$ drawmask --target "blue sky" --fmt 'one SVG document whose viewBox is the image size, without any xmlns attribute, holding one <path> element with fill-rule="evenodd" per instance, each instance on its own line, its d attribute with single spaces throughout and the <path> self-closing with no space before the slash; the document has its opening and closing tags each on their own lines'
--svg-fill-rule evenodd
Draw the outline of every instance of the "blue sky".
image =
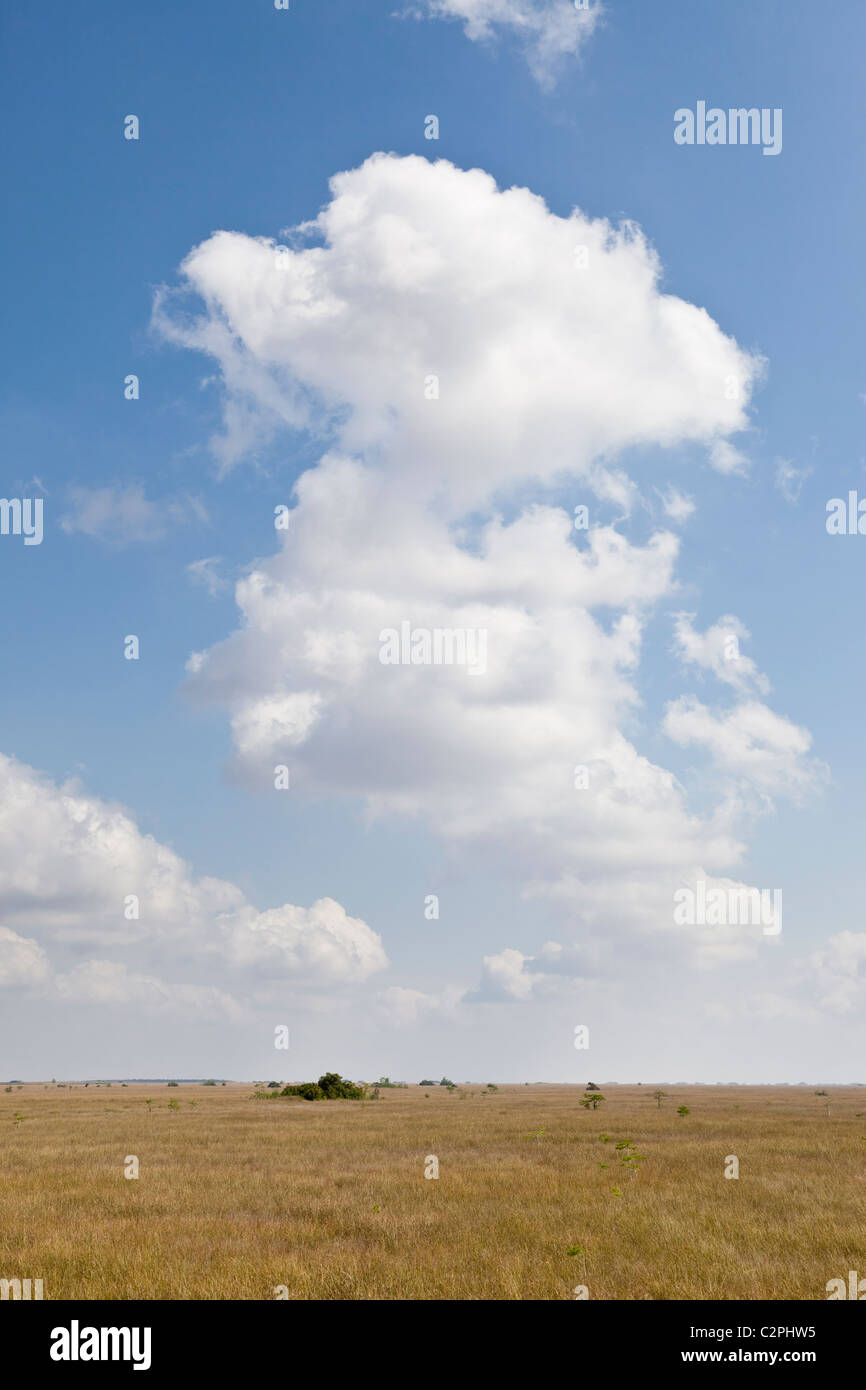
<svg viewBox="0 0 866 1390">
<path fill-rule="evenodd" d="M 471 39 L 459 17 L 396 17 L 397 0 L 293 0 L 289 13 L 257 2 L 116 7 L 95 0 L 86 17 L 56 2 L 3 15 L 4 182 L 13 212 L 0 233 L 8 272 L 2 401 L 8 497 L 45 496 L 45 540 L 38 548 L 0 537 L 0 564 L 12 602 L 3 606 L 2 753 L 60 786 L 70 777 L 90 801 L 122 805 L 141 833 L 172 849 L 194 874 L 227 880 L 259 911 L 331 898 L 380 937 L 389 963 L 358 985 L 307 969 L 277 943 L 254 979 L 236 977 L 237 951 L 216 963 L 166 923 L 165 941 L 89 938 L 84 924 L 108 890 L 89 880 L 69 910 L 80 930 L 39 915 L 52 873 L 52 902 L 79 892 L 54 857 L 23 888 L 0 845 L 0 923 L 46 955 L 28 975 L 18 945 L 0 1035 L 14 1075 L 70 1074 L 122 1073 L 273 1072 L 272 1023 L 290 1022 L 296 1042 L 279 1070 L 295 1077 L 326 1065 L 355 1075 L 436 1070 L 519 1079 L 640 1078 L 621 1025 L 643 1001 L 623 962 L 637 940 L 684 1011 L 647 1007 L 640 1061 L 659 1079 L 852 1080 L 860 983 L 864 659 L 851 613 L 863 563 L 857 538 L 826 535 L 825 502 L 864 486 L 862 206 L 864 181 L 862 54 L 866 13 L 840 0 L 828 25 L 800 0 L 725 7 L 609 0 L 593 32 L 540 83 L 515 28 L 494 22 L 489 40 Z M 659 290 L 705 310 L 724 336 L 767 362 L 734 443 L 747 460 L 734 475 L 710 467 L 707 428 L 603 451 L 603 463 L 635 480 L 630 512 L 593 495 L 586 463 L 541 482 L 528 470 L 500 507 L 512 520 L 525 506 L 590 504 L 594 519 L 642 547 L 665 522 L 657 491 L 676 486 L 696 507 L 681 526 L 675 577 L 647 612 L 625 734 L 642 756 L 681 779 L 686 814 L 709 817 L 731 797 L 731 773 L 666 735 L 665 708 L 687 693 L 708 701 L 711 676 L 672 655 L 673 613 L 688 610 L 701 633 L 733 614 L 751 635 L 742 646 L 770 682 L 767 705 L 813 737 L 807 757 L 825 766 L 791 796 L 751 785 L 763 808 L 736 828 L 744 849 L 727 873 L 738 882 L 783 888 L 786 920 L 780 948 L 707 966 L 663 941 L 646 948 L 657 906 L 625 922 L 612 882 L 609 915 L 574 900 L 525 897 L 541 866 L 514 865 L 521 830 L 441 833 L 448 809 L 425 814 L 423 788 L 370 824 L 370 800 L 380 793 L 362 756 L 343 784 L 312 760 L 295 796 L 274 795 L 233 747 L 229 705 L 218 689 L 184 675 L 190 653 L 210 651 L 241 627 L 233 584 L 279 550 L 272 513 L 340 435 L 326 410 L 305 429 L 270 432 L 222 475 L 210 445 L 233 393 L 225 361 L 170 341 L 151 321 L 158 287 L 170 287 L 172 315 L 203 311 L 200 294 L 175 300 L 183 259 L 220 229 L 280 243 L 330 201 L 329 180 L 381 151 L 487 171 L 500 189 L 529 188 L 559 220 L 571 214 L 637 222 L 662 263 Z M 678 147 L 672 137 L 675 110 L 698 102 L 783 109 L 784 149 Z M 136 536 L 109 515 L 96 534 L 63 527 L 91 494 L 141 501 Z M 590 952 L 578 971 L 557 981 L 536 963 L 548 940 Z M 160 985 L 109 989 L 73 972 L 93 958 Z M 692 1059 L 680 1062 L 669 1018 L 703 1038 Z M 170 996 L 173 986 L 220 990 L 237 1004 L 210 1011 L 205 996 Z M 576 1056 L 568 1036 L 592 1012 L 590 1058 Z M 187 566 L 217 556 L 215 593 L 193 579 Z M 240 258 L 215 289 L 216 319 L 242 273 Z M 501 505 L 490 492 L 466 509 L 478 529 Z M 425 922 L 420 906 L 428 893 L 441 895 L 441 918 Z M 777 483 L 782 460 L 796 470 L 791 501 Z M 140 635 L 141 661 L 123 660 L 124 634 Z M 122 139 L 126 114 L 140 116 L 141 139 Z M 126 373 L 140 376 L 140 400 L 123 399 Z M 532 964 L 486 967 L 509 950 Z M 424 140 L 427 113 L 439 116 L 439 141 Z M 592 974 L 595 935 L 611 954 Z M 754 985 L 755 1009 L 736 1012 Z"/>
</svg>

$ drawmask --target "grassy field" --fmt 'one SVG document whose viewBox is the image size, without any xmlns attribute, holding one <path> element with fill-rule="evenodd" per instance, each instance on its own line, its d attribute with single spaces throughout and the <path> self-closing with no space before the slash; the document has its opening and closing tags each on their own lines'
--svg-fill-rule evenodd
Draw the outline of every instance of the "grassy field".
<svg viewBox="0 0 866 1390">
<path fill-rule="evenodd" d="M 660 1110 L 646 1087 L 610 1086 L 598 1113 L 579 1108 L 583 1087 L 513 1086 L 482 1096 L 482 1086 L 384 1091 L 378 1102 L 254 1100 L 252 1086 L 114 1085 L 0 1091 L 0 1277 L 43 1278 L 46 1299 L 272 1299 L 279 1285 L 294 1299 L 573 1299 L 575 1285 L 586 1284 L 591 1299 L 826 1299 L 826 1281 L 857 1269 L 866 1277 L 866 1088 L 830 1088 L 826 1100 L 808 1088 L 670 1087 Z M 632 1140 L 644 1159 L 632 1178 L 600 1135 Z M 438 1157 L 439 1180 L 424 1178 L 426 1156 Z M 739 1179 L 724 1178 L 727 1156 L 739 1159 Z M 140 1178 L 123 1176 L 129 1155 L 139 1158 Z M 587 1250 L 585 1278 L 581 1256 L 566 1253 L 575 1244 Z"/>
</svg>

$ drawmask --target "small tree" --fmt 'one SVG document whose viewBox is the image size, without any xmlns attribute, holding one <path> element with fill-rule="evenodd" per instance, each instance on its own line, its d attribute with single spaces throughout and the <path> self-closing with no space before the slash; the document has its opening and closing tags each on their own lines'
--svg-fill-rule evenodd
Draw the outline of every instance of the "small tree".
<svg viewBox="0 0 866 1390">
<path fill-rule="evenodd" d="M 688 1107 L 682 1104 L 677 1110 L 677 1114 L 681 1116 L 685 1116 L 691 1113 Z"/>
<path fill-rule="evenodd" d="M 337 1073 L 327 1073 L 319 1077 L 318 1084 L 327 1099 L 362 1099 L 364 1095 L 364 1089 L 343 1078 Z"/>
<path fill-rule="evenodd" d="M 630 1179 L 635 1177 L 637 1170 L 637 1165 L 644 1160 L 644 1156 L 637 1153 L 633 1141 L 626 1139 L 614 1142 L 609 1135 L 603 1134 L 598 1137 L 602 1143 L 614 1143 L 616 1158 L 621 1168 L 628 1172 Z M 604 1162 L 599 1162 L 598 1166 L 603 1169 L 607 1169 L 610 1165 Z M 610 1189 L 620 1195 L 617 1189 Z"/>
<path fill-rule="evenodd" d="M 587 1092 L 580 1100 L 580 1104 L 583 1108 L 597 1110 L 599 1104 L 603 1102 L 605 1098 L 599 1090 L 592 1093 Z"/>
<path fill-rule="evenodd" d="M 667 1093 L 662 1090 L 658 1089 L 652 1092 L 652 1098 L 656 1100 L 657 1104 L 657 1108 L 661 1109 L 661 1104 L 663 1099 L 667 1098 Z"/>
<path fill-rule="evenodd" d="M 619 1162 L 626 1170 L 631 1178 L 635 1177 L 637 1169 L 637 1164 L 643 1160 L 643 1156 L 637 1153 L 633 1141 L 625 1139 L 616 1143 L 615 1148 Z"/>
</svg>

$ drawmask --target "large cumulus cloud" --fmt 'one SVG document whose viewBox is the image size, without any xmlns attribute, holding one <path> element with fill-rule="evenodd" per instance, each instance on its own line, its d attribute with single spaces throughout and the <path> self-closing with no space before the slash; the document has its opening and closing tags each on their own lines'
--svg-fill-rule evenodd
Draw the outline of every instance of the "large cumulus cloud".
<svg viewBox="0 0 866 1390">
<path fill-rule="evenodd" d="M 290 522 L 276 553 L 254 561 L 235 591 L 241 619 L 235 634 L 189 660 L 190 687 L 197 697 L 223 706 L 232 722 L 235 770 L 254 789 L 269 786 L 275 763 L 289 764 L 297 796 L 359 798 L 372 816 L 416 816 L 458 848 L 485 844 L 528 893 L 543 896 L 582 941 L 649 933 L 673 950 L 672 893 L 685 882 L 729 872 L 744 856 L 747 812 L 810 783 L 809 735 L 755 698 L 769 687 L 745 653 L 734 677 L 723 662 L 725 629 L 746 641 L 743 622 L 728 614 L 702 635 L 685 614 L 676 621 L 676 652 L 687 669 L 718 678 L 725 704 L 704 707 L 687 691 L 663 726 L 675 743 L 706 746 L 717 765 L 719 798 L 696 814 L 673 773 L 641 751 L 640 663 L 649 617 L 677 591 L 678 539 L 664 528 L 637 542 L 612 524 L 576 531 L 570 511 L 550 499 L 553 486 L 629 508 L 643 485 L 664 486 L 664 450 L 683 443 L 703 444 L 710 464 L 749 423 L 748 400 L 764 369 L 700 308 L 660 289 L 660 261 L 637 227 L 553 213 L 528 189 L 499 190 L 488 174 L 421 159 L 378 155 L 332 180 L 330 201 L 314 221 L 285 234 L 287 247 L 238 233 L 218 232 L 186 257 L 180 291 L 160 294 L 155 321 L 165 337 L 216 360 L 224 383 L 224 431 L 214 443 L 222 468 L 234 466 L 277 430 L 307 430 L 324 440 L 321 462 L 298 479 Z M 488 660 L 483 674 L 452 665 L 382 665 L 379 634 L 404 622 L 423 627 L 484 631 Z M 732 959 L 761 949 L 755 939 L 729 943 Z M 622 465 L 638 453 L 645 476 L 630 478 Z M 689 940 L 700 960 L 725 951 Z M 503 957 L 516 980 L 518 954 Z"/>
<path fill-rule="evenodd" d="M 237 1017 L 241 1008 L 230 992 L 235 986 L 248 998 L 272 984 L 316 990 L 365 979 L 387 964 L 380 937 L 363 921 L 350 917 L 339 903 L 326 897 L 305 908 L 289 904 L 260 913 L 231 882 L 197 875 L 174 851 L 142 832 L 124 808 L 107 804 L 73 784 L 59 786 L 13 758 L 0 758 L 0 987 L 27 988 L 69 999 Z M 193 979 L 178 983 L 178 966 Z M 165 971 L 170 983 L 153 971 Z"/>
</svg>

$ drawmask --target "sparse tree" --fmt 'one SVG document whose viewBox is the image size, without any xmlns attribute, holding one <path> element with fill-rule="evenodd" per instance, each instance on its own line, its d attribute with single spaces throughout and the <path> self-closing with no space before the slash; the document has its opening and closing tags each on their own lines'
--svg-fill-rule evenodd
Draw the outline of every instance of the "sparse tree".
<svg viewBox="0 0 866 1390">
<path fill-rule="evenodd" d="M 652 1098 L 656 1100 L 657 1104 L 657 1108 L 661 1108 L 662 1099 L 667 1098 L 667 1093 L 660 1089 L 658 1089 L 652 1092 Z"/>
<path fill-rule="evenodd" d="M 583 1108 L 597 1110 L 599 1104 L 605 1100 L 605 1097 L 597 1090 L 592 1093 L 587 1092 L 580 1100 L 580 1104 Z"/>
</svg>

